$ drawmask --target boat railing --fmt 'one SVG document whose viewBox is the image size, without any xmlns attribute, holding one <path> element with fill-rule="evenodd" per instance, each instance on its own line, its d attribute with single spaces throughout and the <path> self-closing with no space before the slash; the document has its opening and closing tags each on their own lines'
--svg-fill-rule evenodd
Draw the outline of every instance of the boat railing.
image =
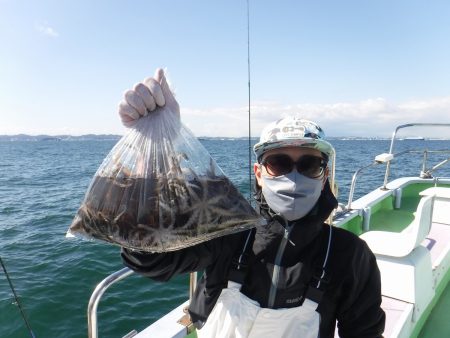
<svg viewBox="0 0 450 338">
<path fill-rule="evenodd" d="M 399 130 L 402 129 L 412 127 L 450 127 L 450 123 L 413 123 L 409 124 L 406 124 L 398 126 L 393 133 L 391 140 L 389 152 L 389 154 L 393 154 L 396 137 Z M 386 169 L 383 187 L 385 190 L 387 184 L 390 172 L 390 161 L 388 161 L 386 165 Z"/>
<path fill-rule="evenodd" d="M 428 156 L 428 153 L 438 152 L 437 151 L 425 150 L 424 152 L 424 156 L 422 168 L 420 175 L 421 178 L 432 178 L 432 173 L 436 170 L 440 168 L 449 162 L 450 162 L 450 157 L 433 166 L 433 167 L 427 170 L 426 168 L 426 164 Z M 450 150 L 448 151 L 439 151 L 442 152 L 449 152 L 450 154 Z"/>
<path fill-rule="evenodd" d="M 353 198 L 357 178 L 364 170 L 377 165 L 386 163 L 386 170 L 382 189 L 386 190 L 386 188 L 390 172 L 390 166 L 392 159 L 406 153 L 419 152 L 424 152 L 422 167 L 420 177 L 425 178 L 431 178 L 432 172 L 441 167 L 450 161 L 450 158 L 443 161 L 428 170 L 426 168 L 426 164 L 428 157 L 428 153 L 441 152 L 450 152 L 446 150 L 441 151 L 431 150 L 408 150 L 395 154 L 393 154 L 396 137 L 399 130 L 410 127 L 450 127 L 450 123 L 412 123 L 398 126 L 393 133 L 390 145 L 389 153 L 381 154 L 376 157 L 374 162 L 359 169 L 353 175 L 350 189 L 348 202 L 345 208 L 347 210 L 351 210 L 351 206 Z"/>
<path fill-rule="evenodd" d="M 88 323 L 88 338 L 98 338 L 98 332 L 97 311 L 98 305 L 102 296 L 107 289 L 111 286 L 117 282 L 126 278 L 134 273 L 132 270 L 127 267 L 115 272 L 108 276 L 99 283 L 94 290 L 90 298 L 88 305 L 87 313 Z M 193 297 L 197 283 L 197 273 L 195 272 L 190 273 L 189 296 L 190 301 Z M 133 333 L 138 333 L 134 331 L 133 332 L 124 336 L 124 338 L 129 337 Z"/>
<path fill-rule="evenodd" d="M 423 153 L 423 158 L 420 175 L 421 178 L 432 178 L 432 173 L 436 170 L 440 168 L 450 161 L 450 157 L 433 166 L 433 167 L 427 170 L 428 153 L 450 153 L 450 150 L 420 150 L 410 149 L 394 154 L 391 153 L 378 155 L 372 163 L 360 168 L 353 174 L 349 194 L 348 202 L 345 208 L 347 210 L 351 210 L 354 193 L 358 176 L 365 170 L 372 167 L 383 164 L 389 165 L 393 158 L 397 158 L 405 154 L 412 153 Z M 383 185 L 382 189 L 386 190 L 386 181 Z"/>
<path fill-rule="evenodd" d="M 101 298 L 104 293 L 110 286 L 134 273 L 132 270 L 126 267 L 110 275 L 97 285 L 93 292 L 89 301 L 87 313 L 88 321 L 88 338 L 98 338 L 97 312 L 97 308 Z"/>
</svg>

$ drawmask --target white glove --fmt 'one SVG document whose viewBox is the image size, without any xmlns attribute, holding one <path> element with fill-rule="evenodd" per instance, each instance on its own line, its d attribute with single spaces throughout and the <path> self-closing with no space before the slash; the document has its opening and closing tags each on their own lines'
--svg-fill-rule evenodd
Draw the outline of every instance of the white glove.
<svg viewBox="0 0 450 338">
<path fill-rule="evenodd" d="M 154 78 L 147 78 L 141 83 L 137 83 L 132 89 L 125 92 L 123 99 L 119 104 L 118 112 L 122 122 L 127 127 L 132 127 L 140 117 L 145 116 L 157 108 L 166 105 L 179 119 L 180 113 L 179 106 L 172 93 L 169 87 L 163 69 L 158 68 L 155 73 Z"/>
</svg>

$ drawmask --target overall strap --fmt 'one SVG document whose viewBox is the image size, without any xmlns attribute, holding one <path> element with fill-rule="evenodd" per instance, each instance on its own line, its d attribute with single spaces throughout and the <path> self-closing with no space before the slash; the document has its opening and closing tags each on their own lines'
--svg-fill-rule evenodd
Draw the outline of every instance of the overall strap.
<svg viewBox="0 0 450 338">
<path fill-rule="evenodd" d="M 315 286 L 311 285 L 308 286 L 305 296 L 306 299 L 312 300 L 318 304 L 321 300 L 324 292 L 325 291 L 320 288 L 322 284 L 327 284 L 326 275 L 326 269 L 330 251 L 331 247 L 332 231 L 332 227 L 333 226 L 329 225 L 329 232 L 327 249 L 323 264 L 322 265 L 322 270 L 319 278 L 314 278 L 318 280 Z"/>
<path fill-rule="evenodd" d="M 249 231 L 242 251 L 238 257 L 234 255 L 232 262 L 229 273 L 228 280 L 241 284 L 243 284 L 247 273 L 248 263 L 249 251 L 252 247 L 253 242 L 256 229 L 253 228 Z"/>
<path fill-rule="evenodd" d="M 326 255 L 322 266 L 322 273 L 316 286 L 316 288 L 320 288 L 320 285 L 321 283 L 324 279 L 326 271 L 325 271 L 327 264 L 331 246 L 332 231 L 332 227 L 333 226 L 329 225 L 329 233 L 327 249 Z"/>
</svg>

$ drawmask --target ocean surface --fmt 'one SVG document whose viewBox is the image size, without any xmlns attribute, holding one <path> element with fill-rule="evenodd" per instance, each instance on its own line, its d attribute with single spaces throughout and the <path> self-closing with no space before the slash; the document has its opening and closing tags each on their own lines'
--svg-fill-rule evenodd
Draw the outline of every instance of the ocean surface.
<svg viewBox="0 0 450 338">
<path fill-rule="evenodd" d="M 114 145 L 115 141 L 66 141 L 14 142 L 0 141 L 0 253 L 35 336 L 45 338 L 58 337 L 71 338 L 87 336 L 87 321 L 86 316 L 88 301 L 95 286 L 108 275 L 122 268 L 119 247 L 104 242 L 65 238 L 65 234 L 83 198 L 90 181 L 101 162 Z M 139 331 L 188 298 L 188 276 L 179 276 L 167 283 L 159 283 L 137 275 L 133 275 L 111 287 L 103 297 L 98 310 L 99 337 L 121 337 L 134 329 Z M 346 203 L 352 176 L 355 170 L 372 162 L 376 154 L 388 152 L 390 140 L 332 140 L 337 152 L 336 171 L 340 202 Z M 241 139 L 202 139 L 203 144 L 226 174 L 245 196 L 249 196 L 248 151 L 248 141 Z M 0 269 L 0 338 L 31 337 L 12 295 L 5 274 Z M 421 154 L 407 154 L 398 158 L 392 166 L 392 178 L 406 175 L 417 176 L 420 171 Z M 384 165 L 365 170 L 358 180 L 355 199 L 382 184 L 384 173 Z M 415 147 L 422 149 L 449 149 L 450 141 L 436 140 L 432 141 L 406 140 L 396 143 L 395 153 Z M 446 156 L 429 154 L 430 161 L 436 163 L 449 156 L 448 152 Z M 450 176 L 449 165 L 445 170 L 437 171 L 436 176 Z"/>
</svg>

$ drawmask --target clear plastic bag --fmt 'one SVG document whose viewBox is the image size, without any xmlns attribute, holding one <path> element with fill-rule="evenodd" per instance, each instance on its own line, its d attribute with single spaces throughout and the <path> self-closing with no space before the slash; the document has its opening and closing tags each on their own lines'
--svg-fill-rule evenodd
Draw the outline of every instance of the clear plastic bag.
<svg viewBox="0 0 450 338">
<path fill-rule="evenodd" d="M 128 248 L 152 252 L 172 251 L 200 243 L 207 240 L 251 228 L 258 223 L 258 216 L 251 206 L 224 174 L 207 151 L 196 138 L 169 109 L 162 107 L 140 119 L 134 127 L 114 146 L 97 171 L 89 187 L 81 206 L 68 230 L 68 236 L 79 235 L 89 238 L 96 238 Z"/>
</svg>

